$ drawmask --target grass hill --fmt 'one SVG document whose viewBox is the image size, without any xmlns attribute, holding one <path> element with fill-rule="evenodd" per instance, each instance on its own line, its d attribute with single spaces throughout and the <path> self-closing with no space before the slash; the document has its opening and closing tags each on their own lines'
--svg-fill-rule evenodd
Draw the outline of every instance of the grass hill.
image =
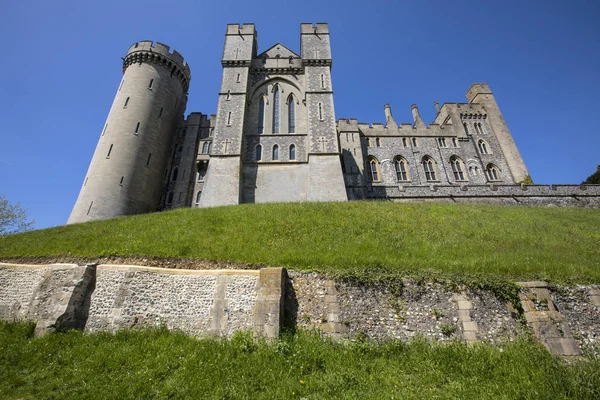
<svg viewBox="0 0 600 400">
<path fill-rule="evenodd" d="M 108 256 L 188 259 L 220 261 L 257 265 L 284 266 L 292 269 L 356 275 L 375 274 L 418 274 L 427 271 L 444 274 L 477 274 L 517 280 L 530 279 L 546 279 L 554 281 L 600 282 L 600 210 L 590 209 L 517 207 L 449 204 L 401 204 L 386 202 L 349 202 L 345 203 L 256 204 L 206 209 L 184 209 L 53 228 L 0 237 L 0 259 L 6 260 L 27 257 L 54 257 L 67 256 L 91 259 Z"/>
</svg>

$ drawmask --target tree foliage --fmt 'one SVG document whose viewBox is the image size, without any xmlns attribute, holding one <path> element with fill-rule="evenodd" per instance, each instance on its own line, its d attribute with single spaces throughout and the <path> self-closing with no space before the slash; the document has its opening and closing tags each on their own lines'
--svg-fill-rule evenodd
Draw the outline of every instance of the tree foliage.
<svg viewBox="0 0 600 400">
<path fill-rule="evenodd" d="M 600 164 L 598 167 L 598 170 L 587 178 L 583 183 L 588 184 L 600 184 Z"/>
<path fill-rule="evenodd" d="M 10 204 L 9 201 L 0 195 L 0 235 L 3 235 L 21 232 L 33 229 L 34 220 L 30 221 L 29 222 L 26 210 L 18 203 L 14 204 Z"/>
</svg>

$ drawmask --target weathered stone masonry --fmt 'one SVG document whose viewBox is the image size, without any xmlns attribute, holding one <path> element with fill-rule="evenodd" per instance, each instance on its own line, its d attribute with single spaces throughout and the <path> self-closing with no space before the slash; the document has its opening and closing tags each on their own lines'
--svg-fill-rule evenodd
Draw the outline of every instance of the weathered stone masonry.
<svg viewBox="0 0 600 400">
<path fill-rule="evenodd" d="M 137 327 L 164 326 L 198 336 L 230 336 L 237 330 L 253 331 L 255 337 L 276 338 L 283 327 L 316 330 L 338 339 L 352 339 L 362 335 L 375 340 L 396 339 L 407 341 L 417 336 L 437 341 L 462 340 L 468 343 L 480 341 L 491 343 L 510 341 L 527 329 L 553 353 L 568 357 L 589 353 L 600 355 L 600 287 L 596 285 L 565 287 L 552 287 L 544 282 L 522 282 L 521 303 L 528 326 L 522 325 L 522 319 L 514 306 L 499 299 L 491 292 L 462 289 L 455 292 L 444 285 L 403 280 L 400 291 L 384 286 L 369 286 L 328 279 L 316 273 L 287 272 L 281 268 L 254 270 L 188 270 L 116 265 L 81 266 L 66 264 L 35 266 L 0 264 L 0 320 L 35 320 L 37 334 L 68 329 L 83 329 L 89 332 L 108 331 Z"/>
</svg>

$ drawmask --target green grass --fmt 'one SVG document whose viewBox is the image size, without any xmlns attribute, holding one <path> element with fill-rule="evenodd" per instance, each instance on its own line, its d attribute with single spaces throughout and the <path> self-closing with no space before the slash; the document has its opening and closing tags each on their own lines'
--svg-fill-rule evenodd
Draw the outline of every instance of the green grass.
<svg viewBox="0 0 600 400">
<path fill-rule="evenodd" d="M 481 344 L 469 346 L 457 342 L 445 345 L 416 340 L 409 344 L 398 342 L 375 343 L 359 342 L 347 344 L 335 343 L 315 335 L 301 332 L 294 335 L 285 335 L 274 344 L 254 343 L 249 334 L 238 334 L 230 341 L 191 338 L 183 334 L 164 330 L 123 331 L 116 334 L 86 334 L 76 331 L 31 338 L 33 326 L 28 324 L 0 323 L 0 399 L 178 399 L 185 398 L 220 399 L 387 399 L 396 398 L 525 399 L 600 398 L 600 359 L 587 359 L 569 364 L 550 355 L 542 346 L 524 338 L 499 347 Z"/>
<path fill-rule="evenodd" d="M 0 258 L 71 255 L 81 257 L 132 256 L 201 259 L 287 267 L 297 270 L 313 270 L 329 273 L 365 274 L 371 271 L 406 274 L 435 271 L 447 274 L 479 274 L 515 279 L 546 279 L 556 281 L 600 282 L 600 210 L 592 209 L 423 204 L 399 204 L 387 202 L 350 202 L 344 203 L 263 204 L 203 209 L 186 209 L 48 229 L 0 237 Z"/>
</svg>

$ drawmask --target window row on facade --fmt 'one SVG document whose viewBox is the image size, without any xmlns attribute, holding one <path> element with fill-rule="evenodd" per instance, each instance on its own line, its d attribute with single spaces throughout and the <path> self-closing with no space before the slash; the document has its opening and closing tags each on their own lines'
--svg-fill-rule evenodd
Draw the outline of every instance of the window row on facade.
<svg viewBox="0 0 600 400">
<path fill-rule="evenodd" d="M 457 137 L 445 138 L 447 137 L 438 137 L 437 140 L 439 146 L 443 148 L 448 148 L 450 143 L 451 143 L 453 147 L 458 148 L 459 146 Z M 412 147 L 414 148 L 419 147 L 419 140 L 415 137 L 401 137 L 402 147 Z M 368 147 L 373 148 L 378 148 L 383 147 L 383 139 L 379 137 L 372 138 L 368 136 L 367 141 Z M 347 136 L 348 141 L 348 133 Z"/>
<path fill-rule="evenodd" d="M 279 149 L 279 145 L 275 144 L 271 149 L 271 161 L 280 161 Z M 291 144 L 288 149 L 288 161 L 296 161 L 296 146 L 293 144 Z M 263 160 L 263 145 L 258 144 L 255 149 L 255 159 L 257 162 Z"/>
<path fill-rule="evenodd" d="M 396 156 L 393 161 L 395 176 L 397 182 L 411 182 L 411 179 L 408 160 L 401 156 Z M 424 156 L 421 160 L 421 165 L 425 178 L 427 182 L 440 182 L 440 177 L 436 162 L 431 156 Z M 455 181 L 460 182 L 464 182 L 468 181 L 464 162 L 457 156 L 452 156 L 449 160 L 450 167 Z M 382 182 L 380 164 L 377 158 L 371 156 L 367 159 L 366 166 L 366 175 L 368 180 L 372 182 Z M 486 167 L 486 176 L 489 181 L 501 181 L 500 171 L 496 165 L 489 163 Z"/>
</svg>

